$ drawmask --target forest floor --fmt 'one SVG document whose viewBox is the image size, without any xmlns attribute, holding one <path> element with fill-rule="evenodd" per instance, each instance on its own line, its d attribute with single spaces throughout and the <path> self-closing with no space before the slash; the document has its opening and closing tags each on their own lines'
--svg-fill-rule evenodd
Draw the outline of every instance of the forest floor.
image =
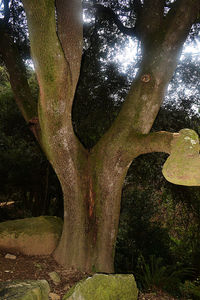
<svg viewBox="0 0 200 300">
<path fill-rule="evenodd" d="M 90 274 L 83 273 L 73 269 L 67 270 L 62 267 L 56 263 L 52 256 L 26 256 L 19 253 L 12 253 L 8 251 L 0 251 L 0 281 L 2 282 L 14 280 L 31 280 L 46 279 L 50 286 L 51 293 L 57 294 L 62 300 L 62 296 L 76 283 L 82 279 L 88 277 Z M 152 293 L 140 293 L 138 299 L 139 300 L 174 300 L 176 299 L 160 291 Z M 50 272 L 55 272 L 59 275 L 60 279 L 60 283 L 56 284 L 52 281 L 49 275 Z M 5 258 L 6 253 L 10 253 L 15 255 L 17 259 L 11 259 Z"/>
</svg>

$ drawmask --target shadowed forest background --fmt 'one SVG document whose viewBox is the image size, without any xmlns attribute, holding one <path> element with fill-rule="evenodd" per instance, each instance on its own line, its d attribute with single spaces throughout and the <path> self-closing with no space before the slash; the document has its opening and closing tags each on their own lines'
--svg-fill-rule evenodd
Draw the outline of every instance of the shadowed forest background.
<svg viewBox="0 0 200 300">
<path fill-rule="evenodd" d="M 174 185 L 166 181 L 161 172 L 162 166 L 167 158 L 167 154 L 155 153 L 140 156 L 134 160 L 128 171 L 123 187 L 119 230 L 116 247 L 115 262 L 115 273 L 133 273 L 138 281 L 139 286 L 147 289 L 155 286 L 168 290 L 173 289 L 174 294 L 186 291 L 186 284 L 190 284 L 194 299 L 200 299 L 200 188 Z M 84 47 L 80 76 L 73 106 L 73 124 L 76 135 L 87 149 L 92 148 L 110 126 L 119 111 L 141 59 L 140 46 L 139 42 L 134 37 L 135 49 L 135 56 L 131 58 L 132 62 L 122 62 L 119 54 L 130 40 L 124 33 L 120 32 L 112 20 L 100 14 L 94 18 L 85 0 Z M 63 197 L 59 182 L 51 166 L 40 149 L 30 129 L 31 125 L 25 122 L 15 103 L 9 81 L 9 76 L 2 61 L 0 61 L 0 198 L 0 221 L 43 215 L 55 215 L 63 218 Z M 177 132 L 183 128 L 190 128 L 200 134 L 200 117 L 199 113 L 200 93 L 200 53 L 191 50 L 200 45 L 199 25 L 194 25 L 185 44 L 185 49 L 166 94 L 164 102 L 154 123 L 152 131 L 162 131 Z M 34 71 L 31 66 L 26 24 L 22 7 L 18 5 L 18 1 L 14 1 L 15 9 L 11 12 L 13 20 L 19 15 L 18 22 L 11 22 L 16 34 L 16 39 L 23 37 L 23 43 L 19 45 L 23 51 L 23 58 L 26 63 L 29 83 L 33 94 L 37 99 L 38 87 Z M 116 1 L 110 1 L 114 10 L 121 10 L 123 5 Z M 158 273 L 153 274 L 152 265 L 157 269 Z M 150 267 L 150 278 L 146 276 Z"/>
</svg>

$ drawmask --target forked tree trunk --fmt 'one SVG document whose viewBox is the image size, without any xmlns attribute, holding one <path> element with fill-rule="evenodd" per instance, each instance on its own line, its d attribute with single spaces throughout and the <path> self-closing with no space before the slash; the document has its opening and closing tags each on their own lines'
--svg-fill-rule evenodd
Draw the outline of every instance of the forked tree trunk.
<svg viewBox="0 0 200 300">
<path fill-rule="evenodd" d="M 111 142 L 110 135 L 106 136 L 103 143 L 98 143 L 90 152 L 83 149 L 74 156 L 74 168 L 72 168 L 65 174 L 62 173 L 63 169 L 57 171 L 63 190 L 64 198 L 64 225 L 61 239 L 57 248 L 54 253 L 54 256 L 58 262 L 66 267 L 71 267 L 87 271 L 92 271 L 110 273 L 114 272 L 114 265 L 115 245 L 118 231 L 118 227 L 120 212 L 121 192 L 125 176 L 132 159 L 140 154 L 148 153 L 154 151 L 158 151 L 170 153 L 170 146 L 175 134 L 163 132 L 159 132 L 148 135 L 144 135 L 132 137 L 132 143 L 134 146 L 135 150 L 130 149 L 130 151 L 117 140 Z M 106 138 L 109 142 L 111 143 L 105 143 Z"/>
</svg>

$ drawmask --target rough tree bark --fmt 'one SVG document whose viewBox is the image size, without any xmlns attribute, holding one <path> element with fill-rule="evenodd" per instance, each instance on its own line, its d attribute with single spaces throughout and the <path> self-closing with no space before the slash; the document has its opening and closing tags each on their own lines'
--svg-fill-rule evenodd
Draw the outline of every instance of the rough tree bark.
<svg viewBox="0 0 200 300">
<path fill-rule="evenodd" d="M 200 7 L 199 0 L 177 0 L 164 17 L 164 1 L 157 0 L 137 1 L 137 12 L 138 18 L 135 29 L 130 33 L 136 35 L 141 40 L 143 55 L 140 69 L 118 116 L 109 130 L 90 151 L 84 148 L 74 133 L 71 120 L 71 109 L 80 69 L 82 43 L 81 0 L 56 0 L 56 6 L 57 24 L 56 25 L 54 0 L 39 0 L 35 1 L 23 0 L 28 22 L 32 56 L 34 63 L 40 90 L 38 102 L 38 109 L 39 125 L 36 129 L 36 136 L 54 169 L 61 183 L 64 197 L 64 223 L 62 237 L 54 255 L 57 261 L 66 267 L 73 267 L 83 270 L 89 271 L 93 270 L 110 273 L 114 271 L 113 266 L 115 248 L 120 210 L 121 192 L 124 179 L 132 160 L 141 154 L 157 151 L 171 153 L 171 142 L 180 135 L 166 132 L 149 133 L 162 102 L 165 91 L 175 69 L 182 46 L 192 25 L 197 18 Z M 22 112 L 27 119 L 27 115 L 25 111 L 24 99 L 19 92 L 20 88 L 15 89 L 15 82 L 11 82 L 14 93 L 23 108 Z M 9 64 L 10 59 L 1 51 L 11 77 L 15 74 Z M 123 24 L 118 20 L 118 24 L 123 31 Z M 118 19 L 114 16 L 114 22 Z M 19 80 L 24 79 L 19 76 Z"/>
</svg>

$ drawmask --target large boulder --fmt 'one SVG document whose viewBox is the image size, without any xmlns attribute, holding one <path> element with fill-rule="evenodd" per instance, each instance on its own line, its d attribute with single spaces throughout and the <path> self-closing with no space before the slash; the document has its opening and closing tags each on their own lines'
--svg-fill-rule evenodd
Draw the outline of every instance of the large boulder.
<svg viewBox="0 0 200 300">
<path fill-rule="evenodd" d="M 199 138 L 196 132 L 190 129 L 182 129 L 177 137 L 173 139 L 171 146 L 171 154 L 167 159 L 163 167 L 162 172 L 164 176 L 169 182 L 180 185 L 193 186 L 200 186 L 200 157 L 199 152 L 200 148 L 199 143 Z"/>
<path fill-rule="evenodd" d="M 57 217 L 51 216 L 42 216 L 38 217 L 29 218 L 7 221 L 0 223 L 0 249 L 7 249 L 21 252 L 22 254 L 29 255 L 48 255 L 52 253 L 57 245 L 62 231 L 62 226 L 63 224 L 61 219 Z"/>
<path fill-rule="evenodd" d="M 117 299 L 124 300 L 136 300 L 138 296 L 138 291 L 135 280 L 133 275 L 118 274 L 114 275 L 96 274 L 92 277 L 90 277 L 81 281 L 69 290 L 67 294 L 63 298 L 63 300 L 78 300 L 76 299 L 83 300 L 119 300 Z"/>
<path fill-rule="evenodd" d="M 24 281 L 18 281 L 0 282 L 0 299 L 15 300 L 48 300 L 49 298 L 48 294 L 49 296 L 50 288 L 48 282 L 45 280 L 39 280 L 35 281 L 31 280 L 28 280 Z"/>
</svg>

